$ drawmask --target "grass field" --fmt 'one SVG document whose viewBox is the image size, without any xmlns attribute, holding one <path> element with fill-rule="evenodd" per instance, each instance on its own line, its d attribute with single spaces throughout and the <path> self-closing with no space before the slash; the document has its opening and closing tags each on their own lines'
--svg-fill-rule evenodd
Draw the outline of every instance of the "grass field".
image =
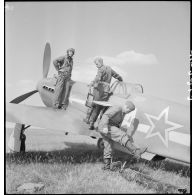
<svg viewBox="0 0 195 195">
<path fill-rule="evenodd" d="M 6 193 L 17 193 L 16 189 L 21 184 L 29 182 L 40 182 L 45 185 L 44 189 L 38 193 L 46 194 L 47 193 L 88 193 L 163 193 L 152 186 L 148 187 L 144 185 L 141 185 L 134 180 L 130 181 L 127 180 L 118 172 L 101 171 L 102 161 L 102 151 L 97 150 L 96 145 L 96 140 L 82 136 L 76 136 L 70 135 L 65 137 L 63 132 L 55 132 L 47 130 L 38 130 L 30 131 L 26 131 L 27 139 L 26 143 L 27 151 L 25 154 L 6 154 Z M 133 157 L 127 167 L 127 171 L 129 166 L 134 169 L 149 175 L 154 179 L 184 188 L 190 191 L 190 168 L 187 166 L 167 161 L 157 162 L 150 162 L 142 160 L 136 163 Z M 116 160 L 123 159 L 123 155 L 116 154 Z M 6 138 L 8 138 L 11 131 L 8 129 Z"/>
</svg>

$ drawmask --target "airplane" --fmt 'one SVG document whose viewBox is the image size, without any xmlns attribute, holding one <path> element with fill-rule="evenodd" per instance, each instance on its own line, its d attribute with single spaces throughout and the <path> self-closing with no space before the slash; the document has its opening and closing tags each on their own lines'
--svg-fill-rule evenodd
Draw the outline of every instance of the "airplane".
<svg viewBox="0 0 195 195">
<path fill-rule="evenodd" d="M 91 136 L 93 138 L 98 139 L 97 146 L 102 149 L 104 147 L 101 135 L 95 131 L 88 130 L 88 125 L 82 121 L 85 117 L 88 104 L 90 101 L 96 104 L 104 106 L 106 108 L 116 105 L 121 105 L 128 100 L 132 101 L 135 105 L 135 110 L 125 116 L 121 127 L 128 127 L 131 129 L 130 133 L 133 137 L 135 144 L 141 147 L 147 146 L 148 148 L 146 153 L 142 154 L 142 158 L 149 160 L 157 159 L 158 160 L 162 160 L 168 158 L 183 162 L 189 164 L 190 160 L 191 137 L 190 136 L 190 110 L 189 106 L 184 105 L 152 96 L 146 96 L 143 91 L 143 86 L 140 84 L 128 83 L 116 81 L 112 83 L 110 97 L 108 101 L 93 101 L 90 95 L 87 85 L 80 82 L 71 81 L 70 94 L 70 102 L 67 110 L 53 109 L 52 105 L 54 94 L 56 81 L 56 77 L 47 78 L 51 61 L 51 48 L 49 43 L 46 43 L 44 52 L 43 63 L 43 77 L 37 84 L 37 89 L 22 95 L 18 97 L 6 104 L 6 121 L 16 123 L 15 127 L 10 137 L 8 145 L 12 151 L 19 152 L 23 150 L 20 136 L 24 134 L 24 130 L 31 125 L 47 129 L 66 131 L 66 135 L 69 133 Z M 42 100 L 46 107 L 40 106 L 35 106 L 20 104 L 25 99 L 38 92 Z M 118 143 L 113 142 L 113 148 L 116 150 L 131 154 L 129 151 Z M 28 126 L 24 127 L 26 123 Z M 86 102 L 86 97 L 88 98 Z"/>
</svg>

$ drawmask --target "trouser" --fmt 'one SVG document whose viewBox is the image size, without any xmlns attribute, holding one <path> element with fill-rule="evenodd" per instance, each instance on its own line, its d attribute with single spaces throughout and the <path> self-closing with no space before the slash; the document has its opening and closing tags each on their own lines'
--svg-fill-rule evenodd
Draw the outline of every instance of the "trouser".
<svg viewBox="0 0 195 195">
<path fill-rule="evenodd" d="M 87 109 L 86 118 L 87 121 L 89 121 L 92 111 L 92 107 L 91 107 Z"/>
<path fill-rule="evenodd" d="M 101 111 L 104 107 L 99 105 L 94 105 L 94 107 L 93 107 L 90 119 L 90 123 L 95 123 L 95 122 L 97 119 Z"/>
<path fill-rule="evenodd" d="M 99 129 L 100 132 L 102 136 L 104 143 L 104 150 L 103 154 L 105 160 L 107 158 L 112 158 L 113 154 L 113 141 L 114 141 L 120 144 L 125 147 L 126 147 L 127 142 L 131 142 L 131 146 L 129 143 L 128 146 L 128 150 L 130 150 L 130 152 L 133 152 L 136 148 L 132 142 L 132 139 L 129 138 L 128 134 L 123 131 L 119 128 L 114 126 L 109 126 L 109 130 L 108 134 L 101 133 L 101 129 Z"/>
<path fill-rule="evenodd" d="M 70 76 L 67 76 L 67 75 L 63 73 L 59 73 L 59 77 L 58 75 L 56 86 L 55 85 L 54 99 L 53 103 L 54 107 L 58 107 L 60 104 L 60 106 L 67 105 L 69 102 L 70 88 L 69 90 L 70 86 Z"/>
<path fill-rule="evenodd" d="M 101 111 L 101 110 L 105 107 L 100 105 L 94 104 L 93 103 L 92 110 L 90 118 L 90 123 L 94 123 L 97 119 Z M 94 93 L 94 100 L 97 101 L 107 101 L 109 97 L 109 93 L 102 92 L 96 91 L 98 92 Z"/>
<path fill-rule="evenodd" d="M 65 105 L 63 104 L 68 105 L 69 103 L 69 99 L 72 86 L 70 80 L 68 80 L 66 84 L 66 90 L 65 94 L 64 99 L 62 102 L 62 105 Z"/>
<path fill-rule="evenodd" d="M 92 111 L 94 107 L 94 105 L 92 101 L 90 107 L 88 107 L 86 115 L 86 121 L 89 121 Z M 89 94 L 93 94 L 93 99 L 94 101 L 95 98 L 94 97 L 97 96 L 97 94 L 96 96 L 97 90 L 95 89 L 94 88 L 92 92 L 90 91 L 92 90 L 90 87 L 88 94 L 91 93 Z"/>
</svg>

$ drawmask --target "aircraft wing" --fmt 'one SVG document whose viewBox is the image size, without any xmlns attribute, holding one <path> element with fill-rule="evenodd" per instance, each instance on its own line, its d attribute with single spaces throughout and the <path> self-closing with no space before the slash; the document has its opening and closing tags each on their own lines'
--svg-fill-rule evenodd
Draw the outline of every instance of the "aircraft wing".
<svg viewBox="0 0 195 195">
<path fill-rule="evenodd" d="M 38 106 L 32 106 L 21 104 L 6 103 L 6 121 L 10 122 L 23 124 L 30 125 L 43 128 L 57 130 L 65 131 L 78 134 L 85 135 L 89 135 L 90 131 L 88 130 L 88 126 L 81 120 L 85 117 L 85 113 L 79 110 L 73 105 L 70 104 L 66 111 L 64 110 L 59 110 L 51 108 Z"/>
</svg>

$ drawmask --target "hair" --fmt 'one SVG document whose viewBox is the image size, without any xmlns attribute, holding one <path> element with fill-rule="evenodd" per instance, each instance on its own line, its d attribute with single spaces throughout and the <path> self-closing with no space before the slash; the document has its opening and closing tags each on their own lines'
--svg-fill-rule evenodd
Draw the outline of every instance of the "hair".
<svg viewBox="0 0 195 195">
<path fill-rule="evenodd" d="M 96 57 L 94 60 L 95 65 L 97 61 L 98 62 L 102 65 L 103 65 L 103 59 L 100 57 Z"/>
<path fill-rule="evenodd" d="M 71 52 L 75 53 L 75 49 L 73 48 L 69 48 L 68 50 L 67 48 L 67 54 L 69 51 L 73 51 Z"/>
<path fill-rule="evenodd" d="M 135 110 L 135 105 L 133 104 L 134 103 L 128 100 L 125 102 L 125 105 L 129 108 L 131 108 L 131 110 Z"/>
</svg>

